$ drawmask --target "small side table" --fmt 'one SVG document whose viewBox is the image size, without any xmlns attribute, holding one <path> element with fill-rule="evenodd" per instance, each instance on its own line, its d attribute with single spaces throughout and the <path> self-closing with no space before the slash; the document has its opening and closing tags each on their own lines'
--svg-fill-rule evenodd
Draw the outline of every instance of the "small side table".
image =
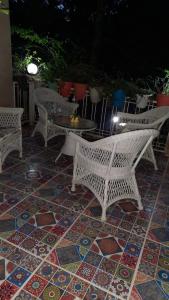
<svg viewBox="0 0 169 300">
<path fill-rule="evenodd" d="M 58 127 L 64 130 L 65 130 L 66 135 L 65 142 L 60 152 L 55 161 L 56 162 L 62 154 L 73 156 L 74 156 L 75 152 L 76 144 L 75 142 L 69 134 L 71 132 L 73 132 L 79 135 L 86 131 L 91 131 L 96 129 L 97 125 L 95 122 L 87 119 L 80 118 L 79 121 L 80 122 L 73 123 L 75 122 L 71 122 L 71 118 L 68 116 L 59 116 L 55 118 L 53 118 L 53 123 Z"/>
</svg>

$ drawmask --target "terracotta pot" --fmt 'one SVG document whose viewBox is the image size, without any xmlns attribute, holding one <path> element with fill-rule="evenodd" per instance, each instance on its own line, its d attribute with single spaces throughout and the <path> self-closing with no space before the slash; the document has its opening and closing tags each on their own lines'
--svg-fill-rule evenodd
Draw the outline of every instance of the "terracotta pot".
<svg viewBox="0 0 169 300">
<path fill-rule="evenodd" d="M 156 101 L 157 99 L 157 106 L 169 106 L 169 95 L 161 94 L 157 94 Z"/>
<path fill-rule="evenodd" d="M 71 92 L 71 90 L 73 86 L 73 82 L 67 82 L 61 81 L 59 84 L 59 90 L 60 94 L 64 97 L 69 97 Z"/>
<path fill-rule="evenodd" d="M 86 84 L 78 83 L 74 83 L 74 89 L 75 97 L 76 101 L 83 100 L 84 96 L 85 97 L 87 89 L 88 89 L 88 85 Z"/>
</svg>

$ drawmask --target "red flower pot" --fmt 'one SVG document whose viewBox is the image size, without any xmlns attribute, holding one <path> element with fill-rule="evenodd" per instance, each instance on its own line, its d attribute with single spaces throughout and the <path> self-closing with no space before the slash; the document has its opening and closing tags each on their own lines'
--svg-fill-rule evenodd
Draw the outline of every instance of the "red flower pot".
<svg viewBox="0 0 169 300">
<path fill-rule="evenodd" d="M 88 89 L 88 85 L 86 84 L 78 83 L 74 83 L 74 89 L 75 97 L 76 101 L 83 100 L 84 96 L 85 97 L 87 89 Z"/>
<path fill-rule="evenodd" d="M 69 97 L 71 92 L 71 90 L 73 86 L 73 82 L 67 82 L 61 81 L 59 85 L 59 91 L 61 95 L 65 97 Z"/>
<path fill-rule="evenodd" d="M 169 106 L 169 95 L 161 94 L 157 94 L 156 101 L 157 99 L 157 106 Z"/>
</svg>

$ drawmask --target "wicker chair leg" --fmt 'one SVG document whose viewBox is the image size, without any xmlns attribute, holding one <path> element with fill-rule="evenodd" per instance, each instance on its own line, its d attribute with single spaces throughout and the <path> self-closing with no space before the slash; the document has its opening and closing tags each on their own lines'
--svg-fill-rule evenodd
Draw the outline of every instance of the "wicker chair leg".
<svg viewBox="0 0 169 300">
<path fill-rule="evenodd" d="M 75 184 L 72 180 L 72 184 L 71 191 L 74 192 L 75 192 L 76 188 L 75 189 Z"/>
<path fill-rule="evenodd" d="M 45 148 L 47 148 L 47 138 L 45 138 Z"/>
<path fill-rule="evenodd" d="M 154 169 L 157 170 L 158 170 L 158 168 L 156 160 L 152 146 L 151 146 L 150 150 L 152 158 L 152 161 L 154 165 Z"/>
<path fill-rule="evenodd" d="M 102 207 L 102 212 L 101 221 L 104 222 L 106 221 L 106 207 Z"/>
<path fill-rule="evenodd" d="M 134 174 L 132 178 L 133 179 L 134 185 L 135 195 L 135 199 L 136 199 L 138 204 L 138 208 L 139 210 L 143 210 L 143 206 L 141 201 L 141 197 L 139 192 L 135 176 Z"/>
</svg>

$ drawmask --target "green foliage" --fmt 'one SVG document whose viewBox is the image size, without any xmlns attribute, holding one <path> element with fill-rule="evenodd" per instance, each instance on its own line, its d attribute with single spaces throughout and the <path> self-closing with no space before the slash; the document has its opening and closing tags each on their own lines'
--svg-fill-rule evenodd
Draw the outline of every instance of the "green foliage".
<svg viewBox="0 0 169 300">
<path fill-rule="evenodd" d="M 13 36 L 15 35 L 21 39 L 23 45 L 24 41 L 24 45 L 22 48 L 22 53 L 24 53 L 24 56 L 20 54 L 20 49 L 16 48 L 13 55 L 13 62 L 15 71 L 19 71 L 25 73 L 26 71 L 26 66 L 32 61 L 37 64 L 40 72 L 40 75 L 44 81 L 54 81 L 58 77 L 65 67 L 64 54 L 62 43 L 55 38 L 41 37 L 31 29 L 27 29 L 15 27 L 13 27 L 12 32 Z"/>
<path fill-rule="evenodd" d="M 163 88 L 162 93 L 166 95 L 169 95 L 169 70 L 165 70 L 165 77 L 164 84 Z"/>
</svg>

